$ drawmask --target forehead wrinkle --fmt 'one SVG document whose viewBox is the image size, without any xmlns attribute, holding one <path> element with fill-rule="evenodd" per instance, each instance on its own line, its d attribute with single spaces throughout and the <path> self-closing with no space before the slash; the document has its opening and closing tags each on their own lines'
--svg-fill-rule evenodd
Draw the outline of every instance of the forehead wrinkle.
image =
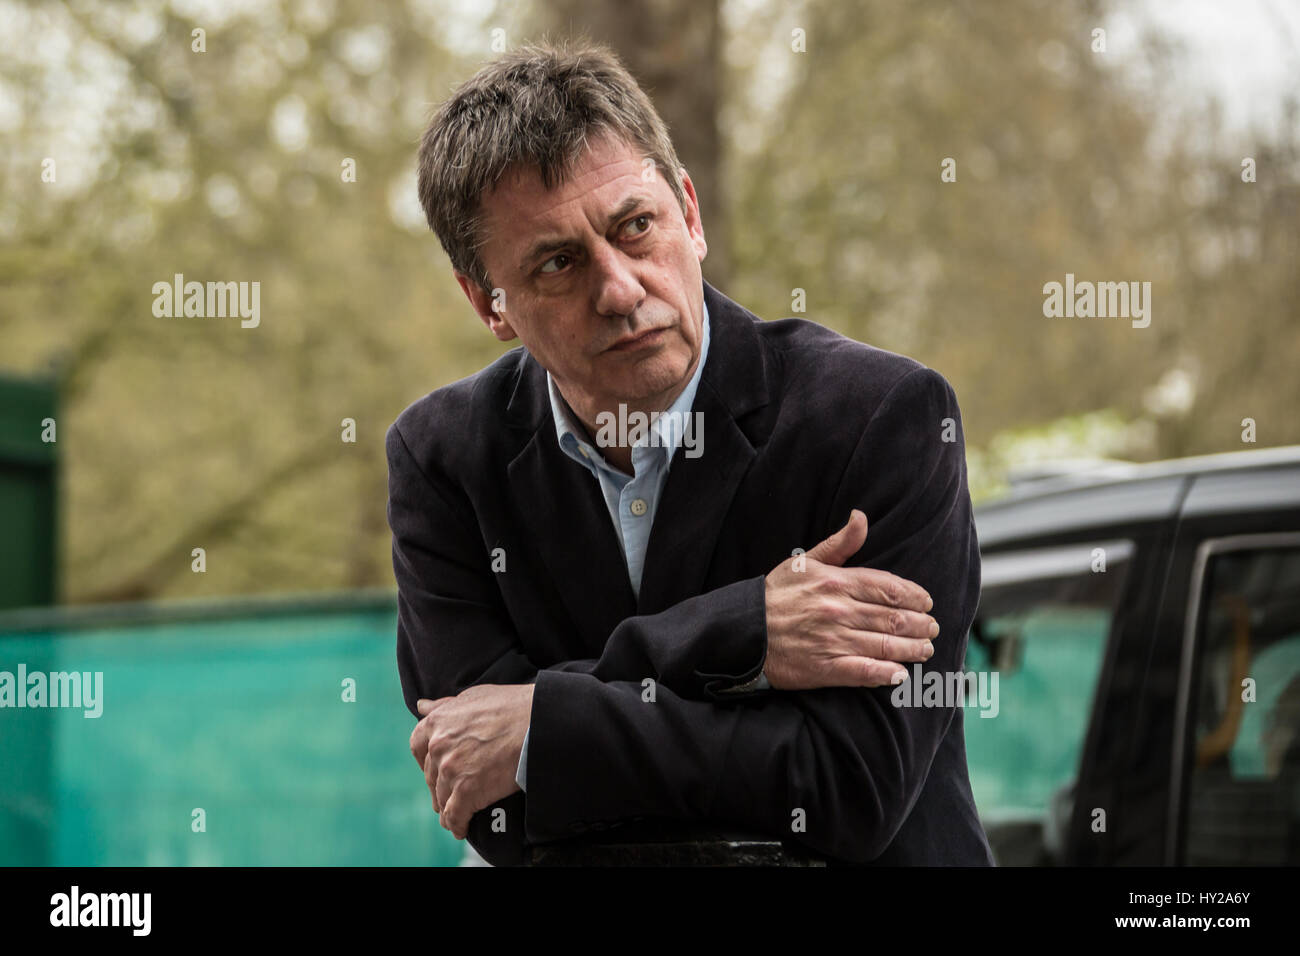
<svg viewBox="0 0 1300 956">
<path fill-rule="evenodd" d="M 480 237 L 484 246 L 492 235 L 508 241 L 507 232 L 522 223 L 544 217 L 561 206 L 587 200 L 593 191 L 632 177 L 636 182 L 628 187 L 641 202 L 657 206 L 656 188 L 666 183 L 656 170 L 655 184 L 647 187 L 642 178 L 642 164 L 636 151 L 628 144 L 604 137 L 592 137 L 587 151 L 578 153 L 579 158 L 565 168 L 562 183 L 553 188 L 546 187 L 537 167 L 514 164 L 505 169 L 485 198 L 494 197 L 500 200 L 508 193 L 523 193 L 514 197 L 515 203 L 505 209 L 494 209 L 491 216 L 485 216 Z M 518 261 L 518 271 L 524 272 L 537 255 L 546 249 L 573 242 L 573 237 L 566 237 L 558 230 L 544 230 Z M 587 189 L 581 189 L 581 184 L 619 164 L 629 164 L 628 172 L 608 178 Z M 556 191 L 576 186 L 582 191 L 566 199 L 555 199 Z M 524 211 L 532 199 L 542 200 L 542 208 L 530 214 Z M 579 168 L 593 160 L 598 164 L 585 168 Z M 503 222 L 488 224 L 489 218 Z M 610 216 L 611 223 L 618 216 Z M 626 204 L 631 196 L 621 201 Z"/>
</svg>

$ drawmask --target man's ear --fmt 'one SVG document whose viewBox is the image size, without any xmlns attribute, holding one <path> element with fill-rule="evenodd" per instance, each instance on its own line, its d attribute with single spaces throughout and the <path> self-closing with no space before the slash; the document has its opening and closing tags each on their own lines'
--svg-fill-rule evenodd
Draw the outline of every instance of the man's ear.
<svg viewBox="0 0 1300 956">
<path fill-rule="evenodd" d="M 506 303 L 504 290 L 497 289 L 490 293 L 482 288 L 477 282 L 462 274 L 457 272 L 455 278 L 470 302 L 476 313 L 500 341 L 510 341 L 518 336 L 509 322 L 505 310 Z"/>
<path fill-rule="evenodd" d="M 679 174 L 686 200 L 686 208 L 684 212 L 686 225 L 699 261 L 703 262 L 707 254 L 707 249 L 697 195 L 686 169 L 681 167 Z"/>
</svg>

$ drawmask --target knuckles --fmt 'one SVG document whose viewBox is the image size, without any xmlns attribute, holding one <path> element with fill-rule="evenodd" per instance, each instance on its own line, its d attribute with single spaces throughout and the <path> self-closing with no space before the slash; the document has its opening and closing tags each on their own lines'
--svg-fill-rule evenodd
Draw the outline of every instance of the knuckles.
<svg viewBox="0 0 1300 956">
<path fill-rule="evenodd" d="M 812 581 L 813 592 L 822 595 L 833 595 L 839 592 L 839 584 L 831 574 L 823 572 L 818 574 Z"/>
<path fill-rule="evenodd" d="M 817 601 L 814 606 L 817 616 L 825 620 L 838 620 L 841 615 L 841 608 L 840 603 L 831 597 L 827 596 Z"/>
</svg>

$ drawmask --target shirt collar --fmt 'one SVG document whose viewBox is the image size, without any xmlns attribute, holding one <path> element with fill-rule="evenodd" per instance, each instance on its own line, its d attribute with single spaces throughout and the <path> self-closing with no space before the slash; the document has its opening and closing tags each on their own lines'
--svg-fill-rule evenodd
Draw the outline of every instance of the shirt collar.
<svg viewBox="0 0 1300 956">
<path fill-rule="evenodd" d="M 660 417 L 655 426 L 661 436 L 659 449 L 669 461 L 683 438 L 681 429 L 670 427 L 671 420 L 685 421 L 685 416 L 691 412 L 707 358 L 710 340 L 710 318 L 706 301 L 703 305 L 702 335 L 699 360 L 690 381 L 668 410 L 668 415 Z M 547 370 L 547 387 L 558 441 L 562 450 L 572 458 L 581 462 L 586 461 L 597 467 L 611 468 L 586 438 L 584 429 L 577 421 Z"/>
</svg>

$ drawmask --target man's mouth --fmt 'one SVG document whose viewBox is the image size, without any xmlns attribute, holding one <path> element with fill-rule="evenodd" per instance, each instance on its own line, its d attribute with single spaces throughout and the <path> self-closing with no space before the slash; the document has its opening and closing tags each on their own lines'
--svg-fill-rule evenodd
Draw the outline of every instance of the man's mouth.
<svg viewBox="0 0 1300 956">
<path fill-rule="evenodd" d="M 660 342 L 670 327 L 662 327 L 648 330 L 633 336 L 625 337 L 609 347 L 608 351 L 630 351 L 655 346 Z"/>
</svg>

